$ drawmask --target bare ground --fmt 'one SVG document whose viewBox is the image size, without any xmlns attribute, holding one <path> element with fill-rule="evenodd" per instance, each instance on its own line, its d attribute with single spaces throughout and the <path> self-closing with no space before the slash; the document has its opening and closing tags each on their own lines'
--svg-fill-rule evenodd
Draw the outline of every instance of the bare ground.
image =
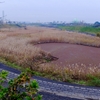
<svg viewBox="0 0 100 100">
<path fill-rule="evenodd" d="M 86 46 L 72 44 L 60 43 L 47 43 L 43 44 L 39 44 L 35 46 L 42 48 L 41 49 L 48 52 L 55 57 L 59 58 L 58 59 L 58 60 L 51 62 L 55 64 L 56 64 L 60 65 L 59 64 L 64 66 L 64 65 L 68 64 L 73 65 L 71 64 L 76 64 L 81 65 L 79 64 L 84 64 L 88 66 L 91 65 L 95 66 L 96 65 L 98 66 L 100 63 L 100 48 L 98 48 Z"/>
</svg>

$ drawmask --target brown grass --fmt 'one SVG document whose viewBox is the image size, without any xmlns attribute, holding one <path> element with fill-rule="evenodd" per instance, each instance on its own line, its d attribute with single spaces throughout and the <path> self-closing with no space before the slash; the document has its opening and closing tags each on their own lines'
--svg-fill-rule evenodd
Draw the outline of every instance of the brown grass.
<svg viewBox="0 0 100 100">
<path fill-rule="evenodd" d="M 81 65 L 75 64 L 70 65 L 66 64 L 66 66 L 62 66 L 64 67 L 52 64 L 41 64 L 39 70 L 39 71 L 43 73 L 47 73 L 48 75 L 51 74 L 51 79 L 53 77 L 55 80 L 57 77 L 58 80 L 63 81 L 68 81 L 68 79 L 81 80 L 87 80 L 90 78 L 87 76 L 92 75 L 95 77 L 99 77 L 100 79 L 100 65 L 96 66 L 89 65 L 88 68 L 86 65 L 82 64 Z"/>
<path fill-rule="evenodd" d="M 52 42 L 62 42 L 67 43 L 80 44 L 83 45 L 81 44 L 86 45 L 100 47 L 100 38 L 99 37 L 95 37 L 83 34 L 73 32 L 63 31 L 62 31 L 55 29 L 56 30 L 52 29 L 48 29 L 42 28 L 44 29 L 40 28 L 41 31 L 38 32 L 37 30 L 36 34 L 31 35 L 31 37 L 34 37 L 28 42 L 33 44 L 37 43 L 41 43 Z"/>
<path fill-rule="evenodd" d="M 44 72 L 48 74 L 48 73 L 52 73 L 53 76 L 57 76 L 55 77 L 57 78 L 61 77 L 60 78 L 65 81 L 70 75 L 71 78 L 78 79 L 86 79 L 86 75 L 88 74 L 92 74 L 96 76 L 96 75 L 99 76 L 100 70 L 100 66 L 96 66 L 92 67 L 91 66 L 87 68 L 84 64 L 84 66 L 74 65 L 66 65 L 66 66 L 62 68 L 61 66 L 59 67 L 55 65 L 48 64 L 38 66 L 39 64 L 43 62 L 46 62 L 47 59 L 50 59 L 51 55 L 46 52 L 43 51 L 39 48 L 35 47 L 34 43 L 35 44 L 39 43 L 52 42 L 57 42 L 72 43 L 86 45 L 100 47 L 100 39 L 99 37 L 95 37 L 83 34 L 81 34 L 73 32 L 61 31 L 57 29 L 53 29 L 36 27 L 28 27 L 28 30 L 13 28 L 8 30 L 2 29 L 2 31 L 0 31 L 0 56 L 13 63 L 15 63 L 23 67 L 30 67 L 35 70 L 37 70 L 41 72 Z M 35 66 L 36 64 L 37 66 Z"/>
</svg>

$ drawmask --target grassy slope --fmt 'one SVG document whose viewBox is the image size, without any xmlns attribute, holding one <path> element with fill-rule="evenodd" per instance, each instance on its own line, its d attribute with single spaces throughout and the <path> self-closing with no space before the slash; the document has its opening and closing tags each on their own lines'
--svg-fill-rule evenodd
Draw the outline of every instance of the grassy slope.
<svg viewBox="0 0 100 100">
<path fill-rule="evenodd" d="M 59 26 L 60 29 L 64 30 L 73 31 L 87 33 L 96 34 L 100 34 L 100 27 L 96 28 L 91 26 Z"/>
</svg>

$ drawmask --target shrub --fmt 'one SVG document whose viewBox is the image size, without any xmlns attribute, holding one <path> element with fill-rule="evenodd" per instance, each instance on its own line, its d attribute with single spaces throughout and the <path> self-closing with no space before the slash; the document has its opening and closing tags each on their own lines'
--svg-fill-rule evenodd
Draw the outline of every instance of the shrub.
<svg viewBox="0 0 100 100">
<path fill-rule="evenodd" d="M 3 71 L 0 73 L 0 80 L 1 78 L 0 85 L 0 100 L 34 100 L 32 99 L 37 100 L 41 100 L 42 96 L 37 94 L 38 90 L 38 86 L 39 87 L 37 82 L 35 80 L 31 81 L 30 80 L 32 74 L 30 70 L 28 70 L 26 71 L 21 73 L 20 76 L 19 76 L 13 80 L 10 80 L 9 83 L 8 87 L 6 87 L 6 88 L 2 86 L 4 81 L 5 80 L 7 76 L 7 72 Z"/>
<path fill-rule="evenodd" d="M 95 34 L 98 36 L 96 37 L 100 37 L 100 33 Z"/>
</svg>

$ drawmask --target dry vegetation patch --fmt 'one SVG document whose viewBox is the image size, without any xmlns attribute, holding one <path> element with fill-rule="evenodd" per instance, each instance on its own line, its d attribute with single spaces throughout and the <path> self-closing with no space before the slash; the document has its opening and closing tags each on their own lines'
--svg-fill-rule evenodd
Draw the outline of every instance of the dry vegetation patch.
<svg viewBox="0 0 100 100">
<path fill-rule="evenodd" d="M 61 65 L 57 65 L 49 63 L 44 64 L 46 63 L 42 64 L 41 63 L 39 70 L 39 71 L 43 73 L 47 73 L 47 74 L 52 76 L 48 76 L 52 79 L 56 79 L 61 81 L 65 81 L 78 80 L 84 80 L 88 81 L 90 77 L 87 76 L 91 75 L 92 75 L 92 76 L 100 78 L 100 65 L 96 66 L 92 66 L 91 64 L 88 66 L 87 66 L 83 64 L 79 65 L 80 64 L 67 64 L 66 62 L 66 65 L 62 67 Z"/>
<path fill-rule="evenodd" d="M 50 29 L 46 28 L 48 29 L 43 28 L 44 29 L 41 28 L 38 29 L 42 30 L 41 29 L 43 30 L 41 32 L 38 32 L 37 30 L 36 34 L 33 34 L 32 36 L 33 38 L 28 42 L 32 44 L 33 44 L 37 43 L 35 44 L 40 43 L 54 42 L 58 42 L 71 43 L 76 44 L 87 45 L 91 46 L 100 47 L 100 38 L 99 37 L 95 37 L 84 34 L 77 33 L 73 32 L 63 31 L 55 29 L 56 30 L 52 29 Z"/>
<path fill-rule="evenodd" d="M 72 43 L 86 45 L 100 47 L 100 39 L 99 37 L 95 37 L 83 34 L 79 34 L 79 33 L 63 31 L 56 29 L 45 28 L 37 27 L 28 27 L 28 30 L 13 28 L 15 29 L 11 29 L 11 31 L 1 31 L 0 34 L 0 56 L 11 62 L 12 62 L 24 67 L 30 67 L 33 69 L 37 70 L 41 72 L 49 73 L 53 73 L 53 75 L 59 77 L 57 76 L 62 76 L 62 79 L 65 80 L 68 74 L 75 78 L 75 77 L 80 79 L 80 75 L 83 79 L 86 72 L 87 73 L 93 73 L 91 74 L 99 73 L 100 71 L 99 67 L 94 67 L 94 69 L 92 65 L 93 71 L 90 66 L 86 71 L 86 67 L 82 67 L 74 65 L 76 66 L 72 67 L 68 67 L 66 64 L 66 67 L 62 68 L 57 66 L 46 65 L 42 65 L 38 66 L 40 63 L 45 62 L 49 60 L 53 60 L 51 55 L 46 52 L 43 51 L 39 48 L 34 45 L 38 43 L 56 42 Z M 36 64 L 37 66 L 37 67 L 35 66 Z"/>
<path fill-rule="evenodd" d="M 15 30 L 12 32 L 6 32 L 0 33 L 0 35 L 2 39 L 0 39 L 0 56 L 11 62 L 15 63 L 24 67 L 28 67 L 31 66 L 31 68 L 34 64 L 35 63 L 45 62 L 43 58 L 46 58 L 47 59 L 51 57 L 50 55 L 49 55 L 45 52 L 44 52 L 38 48 L 27 43 L 30 39 L 30 34 L 26 33 L 24 33 L 25 30 Z M 18 31 L 18 33 L 16 32 Z"/>
</svg>

